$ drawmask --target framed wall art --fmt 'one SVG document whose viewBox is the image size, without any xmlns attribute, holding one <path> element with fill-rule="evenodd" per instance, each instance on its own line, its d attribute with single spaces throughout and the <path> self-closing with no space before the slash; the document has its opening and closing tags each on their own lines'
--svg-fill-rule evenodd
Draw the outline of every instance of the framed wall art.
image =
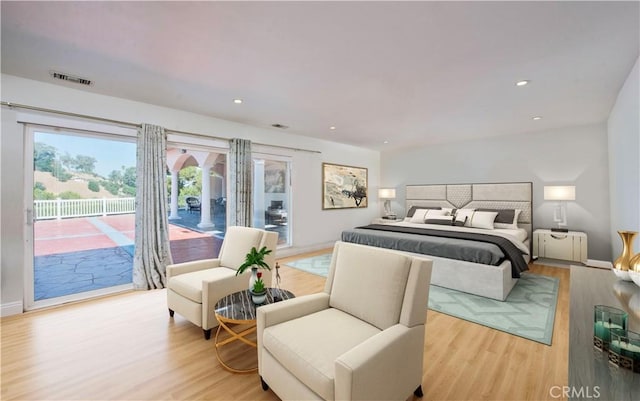
<svg viewBox="0 0 640 401">
<path fill-rule="evenodd" d="M 323 187 L 322 200 L 322 209 L 366 208 L 368 205 L 367 197 L 368 185 L 367 168 L 349 166 L 327 163 L 323 163 L 322 172 L 322 183 Z"/>
</svg>

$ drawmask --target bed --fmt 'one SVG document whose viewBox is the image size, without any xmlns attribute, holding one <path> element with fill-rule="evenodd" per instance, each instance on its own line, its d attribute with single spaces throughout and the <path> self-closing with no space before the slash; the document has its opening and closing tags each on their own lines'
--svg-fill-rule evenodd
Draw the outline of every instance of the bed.
<svg viewBox="0 0 640 401">
<path fill-rule="evenodd" d="M 407 217 L 401 222 L 385 224 L 374 224 L 343 231 L 342 241 L 394 249 L 410 254 L 427 255 L 434 261 L 431 283 L 436 285 L 502 301 L 506 298 L 530 260 L 530 242 L 532 230 L 532 182 L 515 183 L 412 185 L 406 186 L 406 203 Z"/>
</svg>

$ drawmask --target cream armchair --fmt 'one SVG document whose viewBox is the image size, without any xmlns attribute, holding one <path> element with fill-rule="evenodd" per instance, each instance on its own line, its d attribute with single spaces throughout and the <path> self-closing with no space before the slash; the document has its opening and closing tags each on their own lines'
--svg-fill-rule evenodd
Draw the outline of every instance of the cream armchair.
<svg viewBox="0 0 640 401">
<path fill-rule="evenodd" d="M 277 233 L 249 227 L 228 226 L 218 258 L 176 264 L 167 266 L 167 300 L 170 317 L 176 312 L 204 330 L 205 339 L 210 339 L 212 329 L 218 326 L 214 311 L 215 303 L 221 298 L 231 293 L 247 289 L 249 284 L 248 268 L 244 275 L 235 276 L 236 270 L 245 260 L 246 254 L 254 247 L 260 249 L 264 246 L 273 251 L 265 257 L 265 261 L 273 270 L 275 263 L 275 255 L 278 237 Z M 263 281 L 269 286 L 272 281 L 272 271 L 264 269 Z"/>
<path fill-rule="evenodd" d="M 257 309 L 258 363 L 263 389 L 271 388 L 283 400 L 406 400 L 412 393 L 422 398 L 422 378 L 425 328 L 432 261 L 402 254 L 394 251 L 349 243 L 336 242 L 324 292 L 263 306 Z"/>
</svg>

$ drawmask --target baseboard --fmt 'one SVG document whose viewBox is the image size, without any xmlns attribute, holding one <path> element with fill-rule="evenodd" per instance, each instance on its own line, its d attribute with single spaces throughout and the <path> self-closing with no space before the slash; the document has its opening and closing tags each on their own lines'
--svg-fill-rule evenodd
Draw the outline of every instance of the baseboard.
<svg viewBox="0 0 640 401">
<path fill-rule="evenodd" d="M 23 313 L 23 303 L 20 301 L 16 301 L 14 302 L 6 303 L 1 305 L 0 308 L 0 317 L 4 317 Z"/>
<path fill-rule="evenodd" d="M 304 247 L 293 247 L 282 249 L 277 250 L 276 258 L 281 258 L 293 256 L 300 254 L 317 251 L 328 248 L 333 248 L 335 244 L 335 241 L 320 244 L 316 244 Z"/>
<path fill-rule="evenodd" d="M 588 259 L 586 265 L 588 266 L 606 269 L 610 269 L 614 266 L 611 262 L 607 261 L 602 261 L 598 260 Z"/>
</svg>

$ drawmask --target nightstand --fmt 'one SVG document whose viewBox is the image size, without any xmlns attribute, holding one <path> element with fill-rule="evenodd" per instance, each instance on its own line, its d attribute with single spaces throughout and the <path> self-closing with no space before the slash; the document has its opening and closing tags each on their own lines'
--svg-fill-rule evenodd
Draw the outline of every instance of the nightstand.
<svg viewBox="0 0 640 401">
<path fill-rule="evenodd" d="M 373 220 L 371 224 L 389 224 L 403 221 L 403 218 L 389 219 L 381 218 L 381 217 Z"/>
<path fill-rule="evenodd" d="M 548 229 L 536 229 L 533 233 L 532 255 L 534 259 L 539 258 L 546 258 L 570 261 L 573 262 L 580 262 L 586 265 L 587 259 L 587 233 L 574 231 L 564 232 L 555 232 Z"/>
</svg>

